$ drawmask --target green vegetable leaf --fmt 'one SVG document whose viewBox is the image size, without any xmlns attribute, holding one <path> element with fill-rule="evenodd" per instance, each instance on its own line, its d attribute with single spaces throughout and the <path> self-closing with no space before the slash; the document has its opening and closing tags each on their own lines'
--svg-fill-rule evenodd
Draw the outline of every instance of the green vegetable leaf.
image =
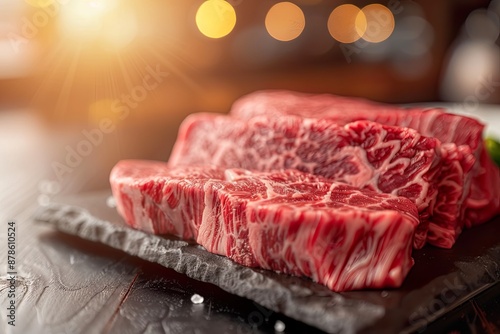
<svg viewBox="0 0 500 334">
<path fill-rule="evenodd" d="M 491 137 L 487 137 L 485 140 L 485 146 L 490 156 L 497 165 L 500 166 L 500 143 L 496 140 Z"/>
</svg>

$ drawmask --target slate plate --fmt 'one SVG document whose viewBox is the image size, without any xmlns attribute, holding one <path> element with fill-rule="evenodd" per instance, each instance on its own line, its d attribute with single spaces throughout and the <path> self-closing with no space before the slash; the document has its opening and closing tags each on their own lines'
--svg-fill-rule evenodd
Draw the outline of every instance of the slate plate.
<svg viewBox="0 0 500 334">
<path fill-rule="evenodd" d="M 214 284 L 229 292 L 252 300 L 270 309 L 329 333 L 380 332 L 403 332 L 422 331 L 437 318 L 449 313 L 469 299 L 487 290 L 498 292 L 500 277 L 500 218 L 477 228 L 466 231 L 452 250 L 438 249 L 430 246 L 414 252 L 416 264 L 401 288 L 387 291 L 358 291 L 338 294 L 309 280 L 241 266 L 226 258 L 209 253 L 200 246 L 169 237 L 150 235 L 127 227 L 114 209 L 105 204 L 111 193 L 105 192 L 70 199 L 41 208 L 35 217 L 38 221 L 52 224 L 60 231 L 93 241 L 99 242 L 146 260 L 171 268 L 194 279 Z"/>
</svg>

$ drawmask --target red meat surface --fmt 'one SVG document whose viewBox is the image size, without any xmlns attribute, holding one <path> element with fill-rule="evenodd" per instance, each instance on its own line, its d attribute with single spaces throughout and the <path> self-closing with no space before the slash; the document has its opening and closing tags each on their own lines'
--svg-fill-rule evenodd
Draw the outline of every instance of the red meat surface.
<svg viewBox="0 0 500 334">
<path fill-rule="evenodd" d="M 211 252 L 226 256 L 243 265 L 262 268 L 300 276 L 306 276 L 336 291 L 342 291 L 371 288 L 399 287 L 413 264 L 411 256 L 413 234 L 419 224 L 417 207 L 406 198 L 359 189 L 296 170 L 289 170 L 270 172 L 255 172 L 239 169 L 229 169 L 201 166 L 185 166 L 172 168 L 165 163 L 148 161 L 126 160 L 118 163 L 111 172 L 110 181 L 119 212 L 130 226 L 150 233 L 174 235 L 186 239 L 192 239 Z"/>
<path fill-rule="evenodd" d="M 435 209 L 430 220 L 428 242 L 440 247 L 451 248 L 464 226 L 470 227 L 486 222 L 500 211 L 500 171 L 490 158 L 483 145 L 482 135 L 483 125 L 475 119 L 446 112 L 442 109 L 430 108 L 412 108 L 408 109 L 357 99 L 324 94 L 320 95 L 305 94 L 286 91 L 263 91 L 247 95 L 235 102 L 231 111 L 234 116 L 244 119 L 265 115 L 274 118 L 281 118 L 290 115 L 306 118 L 329 120 L 337 124 L 345 124 L 359 120 L 369 120 L 392 126 L 408 127 L 416 130 L 424 136 L 437 138 L 442 144 L 441 154 L 445 160 L 439 177 L 438 192 Z"/>
<path fill-rule="evenodd" d="M 425 243 L 428 226 L 428 220 L 432 213 L 438 190 L 436 176 L 442 167 L 438 149 L 439 141 L 433 138 L 424 137 L 412 129 L 387 126 L 367 121 L 354 122 L 341 126 L 327 120 L 309 119 L 293 116 L 275 118 L 264 116 L 244 120 L 212 114 L 195 114 L 188 117 L 180 127 L 178 138 L 169 161 L 170 167 L 206 164 L 226 168 L 242 168 L 263 171 L 269 171 L 285 169 L 295 169 L 341 182 L 364 189 L 406 197 L 416 204 L 421 222 L 415 235 L 415 248 L 421 248 Z"/>
</svg>

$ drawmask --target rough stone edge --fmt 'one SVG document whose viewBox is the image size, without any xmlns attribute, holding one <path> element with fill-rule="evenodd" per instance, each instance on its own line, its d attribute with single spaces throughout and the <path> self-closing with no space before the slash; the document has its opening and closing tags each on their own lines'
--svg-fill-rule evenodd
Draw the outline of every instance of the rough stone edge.
<svg viewBox="0 0 500 334">
<path fill-rule="evenodd" d="M 92 216 L 86 209 L 64 204 L 52 204 L 40 209 L 35 215 L 35 220 L 53 225 L 59 231 L 104 244 L 145 260 L 165 266 L 196 280 L 213 284 L 232 294 L 247 298 L 269 309 L 322 330 L 329 333 L 354 333 L 374 323 L 384 315 L 385 311 L 382 306 L 358 300 L 350 300 L 319 285 L 304 279 L 277 274 L 272 272 L 245 267 L 237 264 L 227 258 L 207 252 L 203 247 L 180 240 L 170 239 L 145 233 L 128 227 L 124 224 L 111 222 Z"/>
</svg>

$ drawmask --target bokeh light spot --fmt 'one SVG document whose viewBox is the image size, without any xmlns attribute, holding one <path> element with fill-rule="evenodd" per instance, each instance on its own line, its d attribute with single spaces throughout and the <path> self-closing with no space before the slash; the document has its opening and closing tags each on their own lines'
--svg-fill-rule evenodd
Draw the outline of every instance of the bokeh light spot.
<svg viewBox="0 0 500 334">
<path fill-rule="evenodd" d="M 342 43 L 352 43 L 356 41 L 365 33 L 367 24 L 365 15 L 358 7 L 350 4 L 345 4 L 335 8 L 330 15 L 328 21 L 328 29 L 332 37 L 336 40 Z"/>
<path fill-rule="evenodd" d="M 389 8 L 383 5 L 379 4 L 371 4 L 363 7 L 361 11 L 365 15 L 366 19 L 366 30 L 362 37 L 366 41 L 374 43 L 379 43 L 389 38 L 394 30 L 395 26 L 395 20 L 393 15 Z"/>
<path fill-rule="evenodd" d="M 493 12 L 482 9 L 478 9 L 469 14 L 465 23 L 466 32 L 470 38 L 474 39 L 491 41 L 489 42 L 494 43 L 498 38 L 500 34 L 500 20 L 498 16 Z"/>
<path fill-rule="evenodd" d="M 199 31 L 204 35 L 211 38 L 220 38 L 229 34 L 233 29 L 236 23 L 236 13 L 232 5 L 226 1 L 222 0 L 207 0 L 198 9 L 195 20 Z"/>
<path fill-rule="evenodd" d="M 288 2 L 280 2 L 271 7 L 266 16 L 265 25 L 268 32 L 272 37 L 280 41 L 290 41 L 298 37 L 304 29 L 305 25 L 305 17 L 301 9 L 295 4 Z"/>
</svg>

